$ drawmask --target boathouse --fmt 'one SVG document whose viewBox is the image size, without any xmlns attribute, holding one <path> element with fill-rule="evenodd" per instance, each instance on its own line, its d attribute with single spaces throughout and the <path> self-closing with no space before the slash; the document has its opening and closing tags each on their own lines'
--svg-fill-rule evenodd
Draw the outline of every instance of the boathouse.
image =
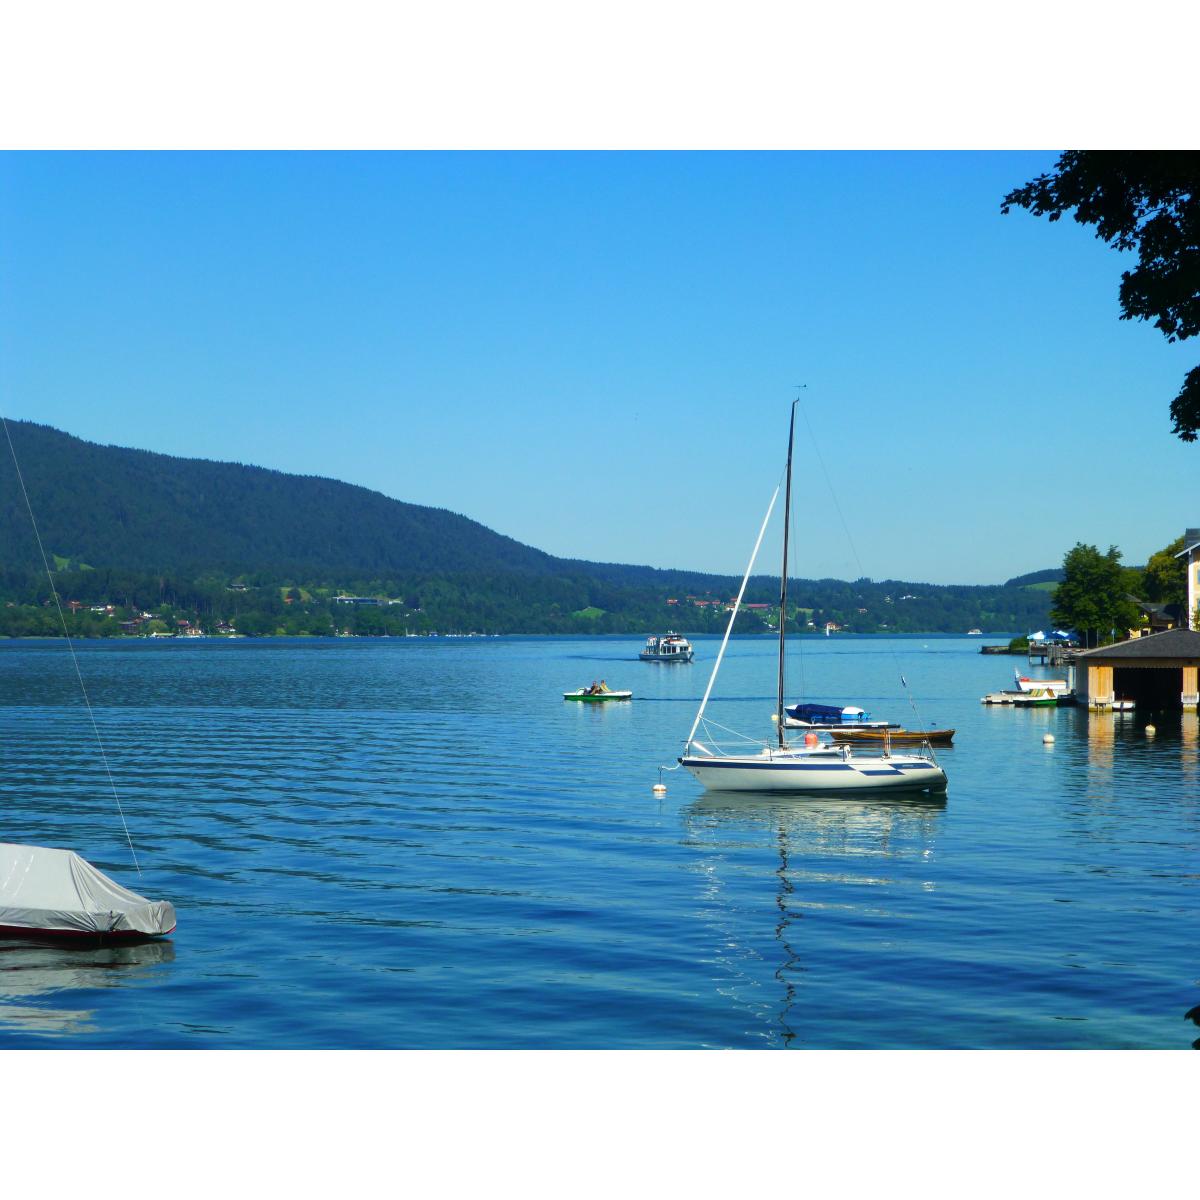
<svg viewBox="0 0 1200 1200">
<path fill-rule="evenodd" d="M 1079 700 L 1090 708 L 1105 709 L 1112 704 L 1114 697 L 1133 699 L 1139 711 L 1196 711 L 1200 698 L 1200 633 L 1184 629 L 1170 629 L 1075 655 L 1076 693 Z"/>
</svg>

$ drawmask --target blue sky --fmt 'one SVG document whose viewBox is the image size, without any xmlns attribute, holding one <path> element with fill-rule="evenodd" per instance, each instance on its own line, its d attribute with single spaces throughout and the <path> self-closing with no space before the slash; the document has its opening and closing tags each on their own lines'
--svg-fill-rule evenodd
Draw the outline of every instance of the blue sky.
<svg viewBox="0 0 1200 1200">
<path fill-rule="evenodd" d="M 87 439 L 346 479 L 412 502 L 449 508 L 556 555 L 740 573 L 782 464 L 787 407 L 800 382 L 836 503 L 802 427 L 798 459 L 795 574 L 979 583 L 1057 564 L 1075 540 L 1119 545 L 1134 563 L 1200 520 L 1200 448 L 1173 439 L 1166 407 L 1200 350 L 1116 317 L 1121 258 L 1075 224 L 998 213 L 1002 194 L 1053 164 L 1054 153 L 770 153 L 766 154 L 11 154 L 0 157 L 0 397 L 7 415 L 46 422 Z"/>
</svg>

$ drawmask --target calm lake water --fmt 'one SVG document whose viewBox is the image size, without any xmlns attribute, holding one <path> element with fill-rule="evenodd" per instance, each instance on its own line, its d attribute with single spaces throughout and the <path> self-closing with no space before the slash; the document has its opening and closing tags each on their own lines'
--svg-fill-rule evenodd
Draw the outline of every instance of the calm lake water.
<svg viewBox="0 0 1200 1200">
<path fill-rule="evenodd" d="M 1195 717 L 1156 718 L 1157 736 L 1144 736 L 1145 719 L 982 706 L 982 693 L 1008 686 L 1016 659 L 979 655 L 979 639 L 805 639 L 789 660 L 790 697 L 861 704 L 877 716 L 912 721 L 898 678 L 905 673 L 926 723 L 957 728 L 954 748 L 938 752 L 951 780 L 945 800 L 777 800 L 707 794 L 680 770 L 665 776 L 667 796 L 652 796 L 660 764 L 673 764 L 705 686 L 718 641 L 699 638 L 693 665 L 641 664 L 638 638 L 85 643 L 78 651 L 144 874 L 137 876 L 95 747 L 65 644 L 0 643 L 0 839 L 73 848 L 135 891 L 175 902 L 180 926 L 170 941 L 119 950 L 71 950 L 0 941 L 0 1047 L 1189 1047 L 1198 1032 L 1182 1015 L 1200 1000 L 1200 741 Z M 774 701 L 774 643 L 753 638 L 732 642 L 709 712 L 720 722 L 766 738 Z M 599 678 L 636 692 L 631 705 L 564 704 L 561 693 Z"/>
</svg>

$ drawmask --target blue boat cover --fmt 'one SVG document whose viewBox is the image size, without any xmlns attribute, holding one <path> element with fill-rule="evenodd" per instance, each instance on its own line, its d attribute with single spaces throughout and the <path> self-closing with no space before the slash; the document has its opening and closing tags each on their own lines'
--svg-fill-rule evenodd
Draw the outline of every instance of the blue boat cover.
<svg viewBox="0 0 1200 1200">
<path fill-rule="evenodd" d="M 785 709 L 786 714 L 794 718 L 811 723 L 840 723 L 843 718 L 842 708 L 831 706 L 815 704 L 798 704 Z"/>
</svg>

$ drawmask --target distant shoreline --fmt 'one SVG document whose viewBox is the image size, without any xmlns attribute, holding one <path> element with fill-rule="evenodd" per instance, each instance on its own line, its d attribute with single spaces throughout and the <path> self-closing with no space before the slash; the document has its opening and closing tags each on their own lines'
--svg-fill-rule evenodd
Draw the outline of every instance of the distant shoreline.
<svg viewBox="0 0 1200 1200">
<path fill-rule="evenodd" d="M 307 642 L 378 641 L 486 641 L 504 639 L 533 639 L 537 638 L 600 641 L 641 641 L 645 633 L 618 633 L 542 632 L 493 634 L 475 633 L 441 633 L 398 635 L 376 634 L 293 634 L 170 636 L 132 636 L 126 635 L 72 636 L 73 643 L 105 642 L 134 644 L 155 643 L 180 644 L 246 642 L 250 643 L 286 641 Z M 912 640 L 922 638 L 969 640 L 976 647 L 986 644 L 979 636 L 942 631 L 902 632 L 842 632 L 828 636 L 821 634 L 806 633 L 789 634 L 789 639 L 802 638 L 806 641 L 885 639 Z M 67 641 L 60 635 L 25 635 L 0 637 L 0 644 L 34 642 L 59 643 Z M 730 640 L 776 640 L 777 633 L 732 633 Z M 688 633 L 691 640 L 718 641 L 724 636 L 720 633 Z M 1016 635 L 1006 633 L 984 634 L 983 639 L 1010 639 Z"/>
</svg>

